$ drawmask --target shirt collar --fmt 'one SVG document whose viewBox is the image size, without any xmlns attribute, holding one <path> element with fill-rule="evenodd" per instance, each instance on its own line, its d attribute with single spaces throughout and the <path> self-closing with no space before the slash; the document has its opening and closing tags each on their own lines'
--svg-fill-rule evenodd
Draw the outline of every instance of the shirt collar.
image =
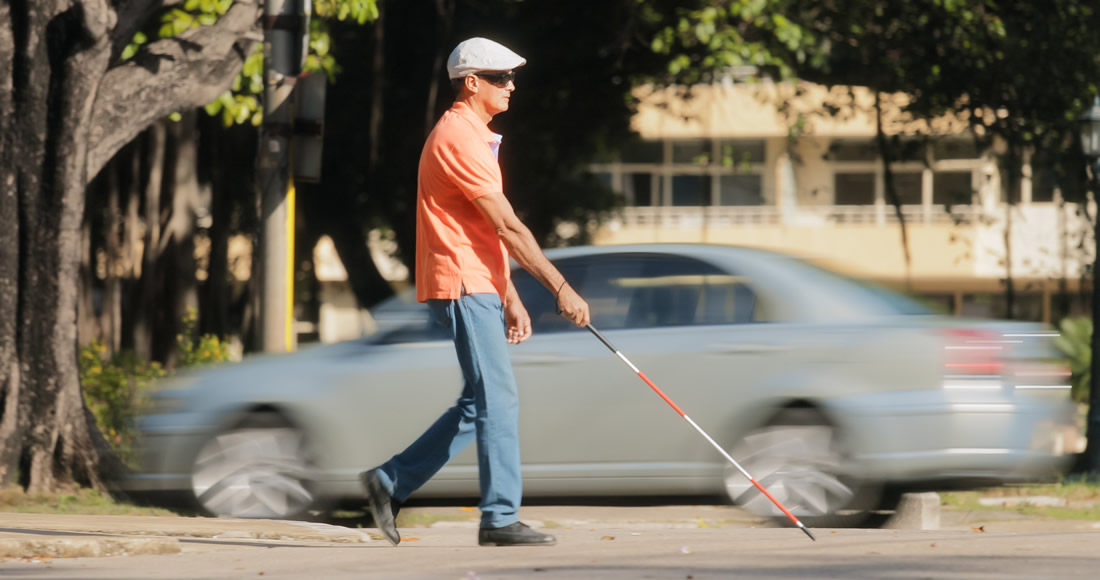
<svg viewBox="0 0 1100 580">
<path fill-rule="evenodd" d="M 451 110 L 472 124 L 484 139 L 488 142 L 500 142 L 500 136 L 491 131 L 486 124 L 472 109 L 467 103 L 460 101 L 456 101 L 452 106 Z"/>
</svg>

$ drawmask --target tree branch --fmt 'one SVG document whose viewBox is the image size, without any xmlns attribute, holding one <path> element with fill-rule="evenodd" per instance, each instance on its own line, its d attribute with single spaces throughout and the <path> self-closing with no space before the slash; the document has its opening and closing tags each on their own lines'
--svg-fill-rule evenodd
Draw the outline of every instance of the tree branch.
<svg viewBox="0 0 1100 580">
<path fill-rule="evenodd" d="M 156 12 L 165 7 L 181 3 L 183 0 L 122 0 L 116 12 L 117 21 L 110 35 L 111 49 L 111 63 L 117 62 L 125 48 L 133 38 L 136 33 L 144 27 Z"/>
<path fill-rule="evenodd" d="M 132 60 L 107 71 L 101 82 L 92 116 L 87 160 L 88 180 L 92 179 L 117 151 L 152 123 L 174 112 L 186 111 L 209 103 L 229 87 L 256 44 L 262 37 L 258 27 L 260 8 L 257 0 L 237 0 L 215 25 L 194 28 L 175 37 L 157 41 L 146 46 Z"/>
</svg>

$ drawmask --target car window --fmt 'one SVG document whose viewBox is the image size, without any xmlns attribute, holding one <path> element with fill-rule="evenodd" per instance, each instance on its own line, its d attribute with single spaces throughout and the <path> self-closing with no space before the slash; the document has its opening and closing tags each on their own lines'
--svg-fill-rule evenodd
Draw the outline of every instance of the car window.
<svg viewBox="0 0 1100 580">
<path fill-rule="evenodd" d="M 581 329 L 556 312 L 556 300 L 554 295 L 529 273 L 521 268 L 517 268 L 512 271 L 512 281 L 532 321 L 532 332 L 538 334 Z M 583 258 L 559 260 L 555 265 L 571 285 L 580 291 L 585 275 L 585 266 Z"/>
<path fill-rule="evenodd" d="M 755 322 L 762 320 L 756 294 L 745 278 L 719 269 L 713 265 L 691 258 L 658 254 L 626 253 L 588 256 L 554 262 L 590 306 L 593 326 L 603 330 L 705 324 L 727 324 Z M 552 294 L 526 272 L 518 269 L 513 275 L 513 280 L 532 318 L 534 333 L 577 330 L 576 326 L 556 314 L 556 303 Z"/>
<path fill-rule="evenodd" d="M 375 342 L 381 344 L 390 344 L 444 340 L 452 340 L 448 329 L 434 322 L 429 308 L 425 305 L 421 305 L 421 312 L 406 311 L 406 316 L 401 323 L 392 322 L 385 325 L 380 325 L 379 331 L 372 337 Z"/>
<path fill-rule="evenodd" d="M 911 315 L 930 315 L 936 313 L 925 305 L 912 298 L 868 280 L 847 276 L 810 262 L 792 260 L 792 264 L 804 271 L 804 276 L 818 287 L 834 287 L 857 296 L 865 306 L 879 309 L 890 314 Z"/>
<path fill-rule="evenodd" d="M 631 307 L 623 326 L 629 328 L 694 325 L 747 323 L 759 320 L 756 296 L 746 278 L 720 269 L 708 263 L 683 256 L 651 255 L 638 257 L 643 264 L 640 277 L 618 279 L 615 284 L 632 290 Z"/>
</svg>

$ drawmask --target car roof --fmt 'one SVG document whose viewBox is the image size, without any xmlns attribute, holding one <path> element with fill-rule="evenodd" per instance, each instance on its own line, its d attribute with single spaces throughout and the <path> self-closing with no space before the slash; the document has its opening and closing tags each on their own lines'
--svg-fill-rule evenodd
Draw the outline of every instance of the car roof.
<svg viewBox="0 0 1100 580">
<path fill-rule="evenodd" d="M 810 322 L 823 321 L 848 321 L 887 314 L 930 314 L 923 306 L 900 294 L 845 275 L 793 255 L 758 248 L 730 245 L 691 243 L 649 243 L 569 247 L 547 249 L 544 254 L 552 261 L 580 257 L 622 254 L 652 254 L 691 257 L 742 274 L 752 280 L 781 308 L 788 314 L 788 319 Z"/>
</svg>

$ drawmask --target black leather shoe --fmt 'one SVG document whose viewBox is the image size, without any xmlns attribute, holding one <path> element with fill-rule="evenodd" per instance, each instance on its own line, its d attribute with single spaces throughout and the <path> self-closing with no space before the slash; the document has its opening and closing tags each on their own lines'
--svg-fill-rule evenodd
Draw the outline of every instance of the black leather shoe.
<svg viewBox="0 0 1100 580">
<path fill-rule="evenodd" d="M 382 484 L 375 470 L 370 470 L 360 474 L 360 480 L 366 492 L 368 503 L 368 508 L 375 523 L 386 538 L 393 545 L 398 545 L 401 539 L 395 524 L 395 517 L 398 510 L 390 495 Z"/>
<path fill-rule="evenodd" d="M 517 522 L 500 528 L 480 528 L 479 533 L 479 545 L 484 546 L 533 546 L 538 545 L 551 546 L 556 543 L 555 536 L 536 531 L 521 522 Z"/>
</svg>

